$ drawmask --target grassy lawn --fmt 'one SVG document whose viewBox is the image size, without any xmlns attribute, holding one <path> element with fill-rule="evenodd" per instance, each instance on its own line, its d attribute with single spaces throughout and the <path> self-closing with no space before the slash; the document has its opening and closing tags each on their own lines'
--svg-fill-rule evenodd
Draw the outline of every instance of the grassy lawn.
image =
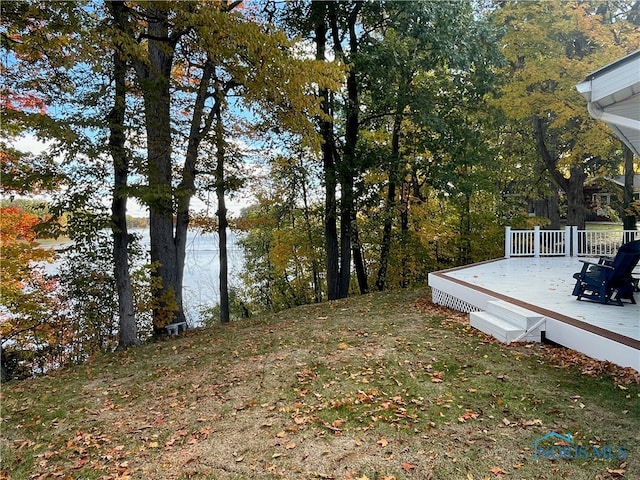
<svg viewBox="0 0 640 480">
<path fill-rule="evenodd" d="M 621 223 L 605 222 L 587 222 L 586 226 L 586 230 L 601 231 L 618 231 L 623 232 L 623 226 Z"/>
<path fill-rule="evenodd" d="M 85 365 L 62 371 L 50 377 L 2 385 L 2 478 L 21 479 L 281 479 L 543 479 L 547 478 L 590 479 L 640 478 L 640 387 L 635 376 L 596 362 L 582 361 L 574 352 L 538 345 L 503 346 L 470 329 L 463 315 L 428 305 L 425 290 L 376 294 L 301 308 L 210 329 L 194 330 L 181 337 L 94 359 Z M 536 461 L 533 442 L 551 432 L 571 436 L 571 443 L 557 438 L 544 440 Z M 544 452 L 557 457 L 561 451 L 574 458 L 546 458 Z"/>
</svg>

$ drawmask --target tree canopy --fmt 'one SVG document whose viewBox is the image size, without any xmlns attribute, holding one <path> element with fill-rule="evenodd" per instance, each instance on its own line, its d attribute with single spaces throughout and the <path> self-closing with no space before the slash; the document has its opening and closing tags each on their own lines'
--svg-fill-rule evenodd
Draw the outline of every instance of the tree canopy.
<svg viewBox="0 0 640 480">
<path fill-rule="evenodd" d="M 520 123 L 522 130 L 528 133 L 538 154 L 538 160 L 549 173 L 554 183 L 568 196 L 568 223 L 584 229 L 585 217 L 583 185 L 588 176 L 604 171 L 610 171 L 620 164 L 620 143 L 604 125 L 593 120 L 587 112 L 583 100 L 574 87 L 589 73 L 632 51 L 638 44 L 638 30 L 633 21 L 634 3 L 549 1 L 545 2 L 503 2 L 497 10 L 495 21 L 506 28 L 503 52 L 509 63 L 505 71 L 509 78 L 501 90 L 500 107 L 514 124 Z"/>
<path fill-rule="evenodd" d="M 236 316 L 385 289 L 424 284 L 430 271 L 501 256 L 504 226 L 573 224 L 584 227 L 586 208 L 583 187 L 586 180 L 634 169 L 608 128 L 592 119 L 574 86 L 590 72 L 632 51 L 638 44 L 638 2 L 492 1 L 421 2 L 296 0 L 288 3 L 231 1 L 155 2 L 89 0 L 81 2 L 3 2 L 0 35 L 2 53 L 2 192 L 13 200 L 36 198 L 48 208 L 34 212 L 10 201 L 2 206 L 3 278 L 2 335 L 15 340 L 5 348 L 27 348 L 36 341 L 19 332 L 66 332 L 59 351 L 76 352 L 64 361 L 85 359 L 87 352 L 134 346 L 151 334 L 162 335 L 167 324 L 185 322 L 183 283 L 188 231 L 214 228 L 220 241 L 219 318 L 224 324 Z M 48 255 L 34 244 L 36 231 L 68 236 L 73 240 L 67 259 L 70 266 L 51 278 L 37 272 Z M 243 287 L 230 292 L 226 255 L 228 230 L 240 230 L 244 256 Z M 127 218 L 133 200 L 148 209 L 149 252 L 140 250 Z M 28 134 L 48 143 L 41 153 L 19 151 L 11 141 Z M 243 212 L 228 212 L 229 197 L 244 189 L 252 195 Z M 74 319 L 71 330 L 43 320 L 55 308 Z M 194 200 L 204 198 L 216 217 L 194 211 Z M 531 205 L 544 206 L 539 217 L 530 217 Z M 629 216 L 629 196 L 619 216 Z M 38 308 L 34 295 L 49 299 Z"/>
</svg>

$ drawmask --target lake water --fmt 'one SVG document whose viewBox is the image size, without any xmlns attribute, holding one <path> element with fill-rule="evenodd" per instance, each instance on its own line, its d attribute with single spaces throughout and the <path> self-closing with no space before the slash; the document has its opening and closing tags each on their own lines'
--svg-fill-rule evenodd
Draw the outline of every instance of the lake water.
<svg viewBox="0 0 640 480">
<path fill-rule="evenodd" d="M 187 243 L 183 287 L 183 301 L 185 313 L 190 324 L 195 327 L 199 322 L 199 310 L 203 307 L 211 307 L 219 302 L 219 239 L 217 233 L 208 233 L 202 234 L 194 232 L 189 234 Z M 228 274 L 229 286 L 241 286 L 240 276 L 244 265 L 243 249 L 238 245 L 238 239 L 232 232 L 228 232 L 227 236 Z M 148 239 L 148 235 L 142 238 Z"/>
<path fill-rule="evenodd" d="M 187 240 L 183 287 L 183 303 L 185 314 L 190 326 L 196 326 L 200 324 L 199 313 L 202 308 L 211 307 L 219 303 L 219 239 L 217 233 L 203 233 L 190 231 Z M 227 235 L 228 241 L 227 247 L 229 271 L 228 276 L 229 286 L 240 286 L 242 283 L 240 279 L 244 264 L 243 249 L 239 246 L 237 236 L 229 230 Z M 143 250 L 149 251 L 150 238 L 148 229 L 133 229 L 129 232 L 140 236 Z M 53 248 L 64 247 L 65 243 L 55 242 L 45 242 L 46 246 Z M 54 263 L 45 267 L 49 273 L 55 273 L 58 264 Z"/>
</svg>

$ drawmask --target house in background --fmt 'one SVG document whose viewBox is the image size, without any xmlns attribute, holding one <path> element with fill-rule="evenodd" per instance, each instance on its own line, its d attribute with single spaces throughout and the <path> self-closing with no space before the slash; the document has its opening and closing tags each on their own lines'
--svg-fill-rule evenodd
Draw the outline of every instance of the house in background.
<svg viewBox="0 0 640 480">
<path fill-rule="evenodd" d="M 589 209 L 587 213 L 587 221 L 620 221 L 620 210 L 623 203 L 624 176 L 617 176 L 612 178 L 608 178 L 600 177 L 588 180 L 584 186 L 585 203 Z M 635 174 L 633 185 L 633 201 L 640 201 L 640 174 Z"/>
</svg>

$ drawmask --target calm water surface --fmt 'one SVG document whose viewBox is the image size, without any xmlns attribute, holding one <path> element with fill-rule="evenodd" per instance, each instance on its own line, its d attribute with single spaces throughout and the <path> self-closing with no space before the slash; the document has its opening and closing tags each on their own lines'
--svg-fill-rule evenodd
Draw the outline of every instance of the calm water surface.
<svg viewBox="0 0 640 480">
<path fill-rule="evenodd" d="M 183 301 L 185 313 L 191 326 L 196 326 L 200 323 L 199 314 L 201 309 L 214 306 L 219 303 L 219 241 L 217 233 L 201 233 L 192 231 L 188 234 L 183 285 Z M 242 282 L 240 278 L 244 264 L 243 252 L 234 233 L 229 231 L 227 235 L 228 239 L 227 249 L 229 266 L 229 273 L 228 277 L 230 286 L 240 286 Z M 140 236 L 142 248 L 148 252 L 150 240 L 148 229 L 132 229 L 131 232 Z M 43 244 L 52 248 L 64 247 L 68 242 L 47 242 Z M 45 268 L 48 273 L 55 273 L 60 262 L 55 262 Z"/>
</svg>

